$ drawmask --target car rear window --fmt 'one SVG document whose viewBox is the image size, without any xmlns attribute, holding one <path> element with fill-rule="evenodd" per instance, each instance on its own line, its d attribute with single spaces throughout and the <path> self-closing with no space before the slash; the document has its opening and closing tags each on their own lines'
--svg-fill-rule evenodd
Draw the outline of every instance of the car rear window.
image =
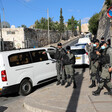
<svg viewBox="0 0 112 112">
<path fill-rule="evenodd" d="M 76 50 L 72 50 L 72 53 L 75 55 L 81 55 L 86 53 L 85 49 L 74 49 Z"/>
</svg>

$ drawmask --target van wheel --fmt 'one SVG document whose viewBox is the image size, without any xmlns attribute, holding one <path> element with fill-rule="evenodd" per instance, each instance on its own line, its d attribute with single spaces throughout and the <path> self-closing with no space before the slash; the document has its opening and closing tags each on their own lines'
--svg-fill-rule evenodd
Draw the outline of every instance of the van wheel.
<svg viewBox="0 0 112 112">
<path fill-rule="evenodd" d="M 27 79 L 26 79 L 22 81 L 20 85 L 19 94 L 23 96 L 25 96 L 31 93 L 32 89 L 32 85 L 30 81 Z"/>
</svg>

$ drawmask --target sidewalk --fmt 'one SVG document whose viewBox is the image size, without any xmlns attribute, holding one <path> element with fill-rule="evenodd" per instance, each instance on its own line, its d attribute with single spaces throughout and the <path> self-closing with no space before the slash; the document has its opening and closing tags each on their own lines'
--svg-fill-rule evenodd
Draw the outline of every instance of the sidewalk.
<svg viewBox="0 0 112 112">
<path fill-rule="evenodd" d="M 82 74 L 78 74 L 81 76 L 77 76 L 76 81 L 77 79 L 77 85 L 78 85 L 77 89 L 73 89 L 72 86 L 68 88 L 66 88 L 63 86 L 56 86 L 56 84 L 50 87 L 47 87 L 39 91 L 38 90 L 25 98 L 24 103 L 24 107 L 28 110 L 32 112 L 112 112 L 112 97 L 107 95 L 108 96 L 103 95 L 104 91 L 106 91 L 107 90 L 103 90 L 100 96 L 94 96 L 91 94 L 93 90 L 96 90 L 96 88 L 92 89 L 88 88 L 89 83 L 90 85 L 89 76 L 88 72 L 89 74 L 88 68 L 87 70 L 82 72 Z"/>
<path fill-rule="evenodd" d="M 100 96 L 94 96 L 91 94 L 93 90 L 96 90 L 96 88 L 92 89 L 88 88 L 88 85 L 90 85 L 89 76 L 89 72 L 87 68 L 86 70 L 80 71 L 76 77 L 77 83 L 77 89 L 73 89 L 72 86 L 68 88 L 64 88 L 66 87 L 60 85 L 58 86 L 55 84 L 51 85 L 53 86 L 43 88 L 34 92 L 31 94 L 25 97 L 22 100 L 13 102 L 12 104 L 5 105 L 6 108 L 8 108 L 4 111 L 1 112 L 5 112 L 43 112 L 112 112 L 112 97 L 107 95 L 108 96 L 103 95 L 104 91 L 106 91 L 105 89 L 102 91 Z"/>
</svg>

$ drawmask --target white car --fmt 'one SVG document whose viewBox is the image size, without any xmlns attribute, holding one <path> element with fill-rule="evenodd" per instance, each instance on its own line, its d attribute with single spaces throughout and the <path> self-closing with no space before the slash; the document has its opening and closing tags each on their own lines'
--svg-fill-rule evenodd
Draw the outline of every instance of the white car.
<svg viewBox="0 0 112 112">
<path fill-rule="evenodd" d="M 86 49 L 86 45 L 80 45 L 78 46 L 71 46 L 71 50 L 73 54 L 74 54 L 76 58 L 76 62 L 75 65 L 89 65 L 89 61 L 88 52 Z M 77 43 L 77 45 L 78 45 L 78 44 Z"/>
<path fill-rule="evenodd" d="M 81 38 L 78 40 L 78 44 L 85 43 L 86 43 L 90 44 L 91 42 L 91 40 L 90 39 L 85 37 L 86 38 Z"/>
</svg>

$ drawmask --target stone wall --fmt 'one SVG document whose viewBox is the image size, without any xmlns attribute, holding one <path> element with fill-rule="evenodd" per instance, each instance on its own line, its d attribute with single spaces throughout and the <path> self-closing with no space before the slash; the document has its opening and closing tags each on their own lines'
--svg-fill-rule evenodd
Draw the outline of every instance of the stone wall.
<svg viewBox="0 0 112 112">
<path fill-rule="evenodd" d="M 48 31 L 47 30 L 43 30 L 35 29 L 26 28 L 24 29 L 25 33 L 25 39 L 27 42 L 28 47 L 38 47 L 36 46 L 41 47 L 47 45 L 48 45 Z M 49 33 L 50 37 L 49 35 L 50 39 L 49 40 L 51 44 L 54 43 L 58 42 L 60 39 L 60 33 L 57 31 L 50 31 Z M 65 40 L 69 39 L 70 37 L 71 35 L 72 37 L 72 32 L 71 31 L 67 31 L 62 34 L 62 39 Z"/>
<path fill-rule="evenodd" d="M 109 37 L 110 39 L 110 20 L 108 16 L 107 18 L 107 9 L 105 5 L 104 5 L 101 12 L 100 11 L 101 15 L 99 21 L 98 31 L 97 34 L 97 38 L 100 40 L 103 35 L 106 41 Z"/>
</svg>

